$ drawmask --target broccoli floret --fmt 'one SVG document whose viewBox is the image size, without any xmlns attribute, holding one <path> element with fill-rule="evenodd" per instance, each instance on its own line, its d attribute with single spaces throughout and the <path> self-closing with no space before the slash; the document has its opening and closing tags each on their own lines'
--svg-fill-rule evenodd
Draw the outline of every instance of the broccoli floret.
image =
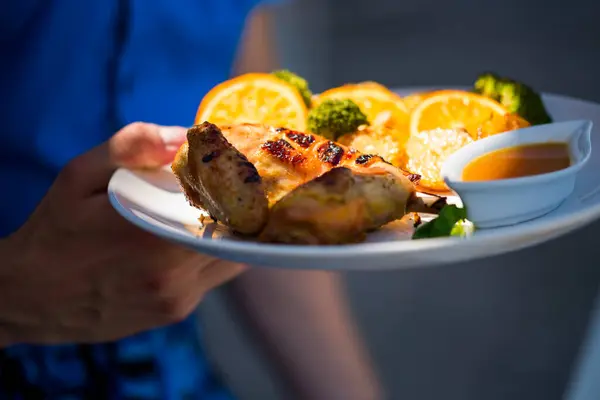
<svg viewBox="0 0 600 400">
<path fill-rule="evenodd" d="M 512 80 L 505 79 L 501 81 L 498 87 L 499 99 L 500 103 L 504 105 L 511 112 L 518 114 L 532 125 L 545 124 L 553 121 L 546 110 L 540 95 L 536 93 L 533 89 L 526 85 Z"/>
<path fill-rule="evenodd" d="M 540 95 L 534 89 L 523 83 L 507 78 L 499 77 L 498 75 L 488 72 L 479 76 L 474 85 L 474 91 L 478 93 L 496 100 L 509 110 L 509 112 L 517 114 L 527 121 L 532 125 L 544 124 L 552 122 L 552 119 L 546 110 Z"/>
<path fill-rule="evenodd" d="M 500 77 L 493 73 L 489 72 L 485 72 L 478 77 L 474 84 L 475 92 L 498 101 L 499 97 L 496 88 L 496 86 L 500 79 Z"/>
<path fill-rule="evenodd" d="M 295 87 L 300 94 L 304 101 L 307 107 L 311 106 L 312 93 L 309 87 L 308 83 L 305 79 L 290 71 L 286 69 L 274 71 L 273 70 L 272 74 L 279 79 L 280 79 Z"/>
<path fill-rule="evenodd" d="M 335 140 L 339 137 L 345 134 L 355 132 L 359 126 L 369 124 L 366 116 L 360 109 L 356 103 L 348 99 L 327 99 L 316 107 L 310 110 L 308 117 L 308 131 L 319 134 L 331 140 Z"/>
</svg>

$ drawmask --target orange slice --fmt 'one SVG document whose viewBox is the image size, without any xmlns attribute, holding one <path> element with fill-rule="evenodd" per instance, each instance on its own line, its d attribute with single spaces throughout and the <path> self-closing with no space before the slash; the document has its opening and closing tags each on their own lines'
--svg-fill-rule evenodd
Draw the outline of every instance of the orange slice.
<svg viewBox="0 0 600 400">
<path fill-rule="evenodd" d="M 418 105 L 428 97 L 430 96 L 432 92 L 415 92 L 417 93 L 412 93 L 409 95 L 405 96 L 402 98 L 403 102 L 409 111 L 411 111 L 415 109 Z"/>
<path fill-rule="evenodd" d="M 465 129 L 474 140 L 512 129 L 508 122 L 513 119 L 508 118 L 509 114 L 508 110 L 495 100 L 470 92 L 454 90 L 444 90 L 432 94 L 425 99 L 413 110 L 410 121 L 410 134 L 414 135 L 420 132 L 436 129 Z"/>
<path fill-rule="evenodd" d="M 403 143 L 408 137 L 408 129 L 409 113 L 401 97 L 391 91 L 384 86 L 375 82 L 367 81 L 367 82 L 347 84 L 334 88 L 328 90 L 314 97 L 313 102 L 314 106 L 327 99 L 349 99 L 355 102 L 366 115 L 369 122 L 376 129 L 381 129 L 386 130 L 393 134 L 396 139 Z"/>
<path fill-rule="evenodd" d="M 219 126 L 242 123 L 259 123 L 279 127 L 284 127 L 295 130 L 305 131 L 308 111 L 302 97 L 294 87 L 283 81 L 269 74 L 257 73 L 249 73 L 234 78 L 217 85 L 206 94 L 198 108 L 195 120 L 195 125 L 207 121 Z"/>
<path fill-rule="evenodd" d="M 527 121 L 518 115 L 516 114 L 508 114 L 505 116 L 506 124 L 506 130 L 514 130 L 531 126 L 531 124 Z"/>
</svg>

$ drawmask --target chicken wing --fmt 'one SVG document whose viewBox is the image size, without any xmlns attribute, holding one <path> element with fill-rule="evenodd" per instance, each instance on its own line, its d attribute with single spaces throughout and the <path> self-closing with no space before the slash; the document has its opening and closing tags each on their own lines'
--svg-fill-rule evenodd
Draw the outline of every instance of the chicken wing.
<svg viewBox="0 0 600 400">
<path fill-rule="evenodd" d="M 237 232 L 244 234 L 257 234 L 266 223 L 268 212 L 268 203 L 261 177 L 253 164 L 230 144 L 215 125 L 206 122 L 187 130 L 187 142 L 180 148 L 171 168 L 177 177 L 189 202 L 194 206 L 208 211 L 212 217 Z"/>
</svg>

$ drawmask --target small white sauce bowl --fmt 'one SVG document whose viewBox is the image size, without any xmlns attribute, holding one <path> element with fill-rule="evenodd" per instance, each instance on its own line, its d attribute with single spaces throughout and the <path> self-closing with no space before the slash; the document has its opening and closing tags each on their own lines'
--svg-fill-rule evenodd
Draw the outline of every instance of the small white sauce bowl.
<svg viewBox="0 0 600 400">
<path fill-rule="evenodd" d="M 452 189 L 460 198 L 467 211 L 468 219 L 478 228 L 483 229 L 513 225 L 540 217 L 554 210 L 573 192 L 577 173 L 589 161 L 592 151 L 591 138 L 592 120 L 575 120 L 565 122 L 553 123 L 520 129 L 491 136 L 469 144 L 449 156 L 442 166 L 441 174 L 448 187 Z M 567 143 L 570 152 L 571 164 L 568 168 L 549 173 L 508 179 L 484 181 L 463 181 L 462 176 L 464 168 L 476 158 L 493 151 L 522 145 L 556 142 Z"/>
</svg>

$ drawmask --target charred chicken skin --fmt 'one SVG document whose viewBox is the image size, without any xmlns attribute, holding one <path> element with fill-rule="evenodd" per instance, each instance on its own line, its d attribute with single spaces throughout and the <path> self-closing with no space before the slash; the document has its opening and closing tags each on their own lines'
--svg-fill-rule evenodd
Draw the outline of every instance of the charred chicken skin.
<svg viewBox="0 0 600 400">
<path fill-rule="evenodd" d="M 187 136 L 188 142 L 180 148 L 172 167 L 190 204 L 209 212 L 213 218 L 237 232 L 259 236 L 262 241 L 301 244 L 339 244 L 359 241 L 366 233 L 403 216 L 408 210 L 425 206 L 416 195 L 414 182 L 419 177 L 406 174 L 377 156 L 366 155 L 315 135 L 252 124 L 242 124 L 219 128 L 211 123 L 205 122 L 189 129 Z"/>
<path fill-rule="evenodd" d="M 378 156 L 364 154 L 335 142 L 326 139 L 321 136 L 299 132 L 283 128 L 275 128 L 257 124 L 240 124 L 221 128 L 224 137 L 246 156 L 251 163 L 255 166 L 263 180 L 269 202 L 272 204 L 301 184 L 316 178 L 331 169 L 337 167 L 346 167 L 358 173 L 370 171 L 374 173 L 379 172 L 387 172 L 395 176 L 413 191 L 412 182 L 418 181 L 419 175 L 410 175 L 391 165 Z"/>
</svg>

